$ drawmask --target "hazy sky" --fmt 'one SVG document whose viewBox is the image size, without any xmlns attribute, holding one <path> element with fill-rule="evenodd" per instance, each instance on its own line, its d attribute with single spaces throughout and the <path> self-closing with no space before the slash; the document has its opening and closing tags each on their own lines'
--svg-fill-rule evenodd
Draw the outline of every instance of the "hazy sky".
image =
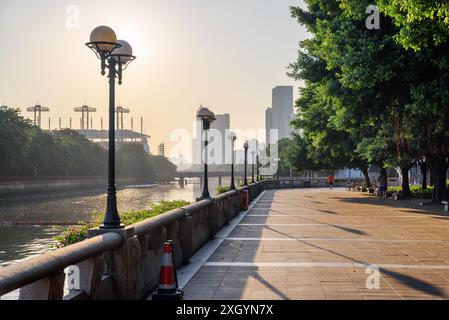
<svg viewBox="0 0 449 320">
<path fill-rule="evenodd" d="M 51 108 L 51 112 L 43 117 L 44 128 L 48 128 L 48 116 L 52 117 L 52 128 L 57 128 L 59 116 L 65 128 L 72 116 L 74 126 L 78 129 L 80 114 L 73 113 L 73 108 L 85 102 L 99 110 L 93 117 L 95 129 L 100 127 L 100 117 L 104 118 L 106 127 L 108 96 L 107 78 L 100 75 L 99 62 L 94 55 L 83 43 L 88 42 L 91 30 L 98 25 L 108 25 L 115 30 L 119 38 L 130 42 L 138 59 L 131 64 L 124 74 L 123 86 L 117 88 L 117 101 L 133 111 L 125 120 L 125 126 L 130 128 L 130 115 L 134 117 L 135 129 L 140 128 L 139 119 L 143 115 L 145 133 L 150 134 L 152 151 L 157 152 L 155 146 L 163 141 L 170 147 L 169 135 L 173 128 L 184 128 L 191 131 L 196 109 L 203 103 L 216 113 L 230 113 L 232 127 L 244 129 L 264 129 L 264 110 L 271 105 L 271 89 L 277 85 L 294 85 L 296 95 L 298 85 L 286 76 L 286 65 L 295 60 L 299 42 L 308 35 L 290 15 L 289 5 L 303 5 L 301 0 L 132 0 L 125 1 L 83 0 L 0 0 L 0 53 L 0 103 L 24 109 L 38 102 Z M 73 18 L 72 4 L 79 10 L 79 27 Z"/>
</svg>

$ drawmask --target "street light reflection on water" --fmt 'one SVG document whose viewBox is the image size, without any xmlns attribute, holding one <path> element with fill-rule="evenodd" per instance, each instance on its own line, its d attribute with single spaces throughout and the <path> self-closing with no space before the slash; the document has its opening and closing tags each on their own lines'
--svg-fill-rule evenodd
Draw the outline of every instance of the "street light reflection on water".
<svg viewBox="0 0 449 320">
<path fill-rule="evenodd" d="M 76 223 L 80 221 L 90 221 L 93 212 L 105 212 L 106 195 L 103 190 L 85 195 L 75 196 L 56 197 L 51 199 L 28 201 L 18 201 L 0 204 L 0 267 L 21 259 L 50 250 L 54 244 L 53 237 L 59 233 L 64 227 L 51 225 L 53 223 L 57 224 Z M 183 189 L 178 184 L 145 186 L 135 186 L 119 189 L 118 194 L 118 206 L 119 212 L 147 209 L 151 203 L 166 200 L 185 200 L 194 202 L 201 194 L 201 186 L 198 181 L 189 182 Z M 218 178 L 211 178 L 210 187 L 211 194 L 216 194 L 216 188 L 218 184 Z M 223 186 L 228 186 L 230 179 L 224 177 L 222 181 Z M 26 224 L 17 226 L 17 222 Z"/>
</svg>

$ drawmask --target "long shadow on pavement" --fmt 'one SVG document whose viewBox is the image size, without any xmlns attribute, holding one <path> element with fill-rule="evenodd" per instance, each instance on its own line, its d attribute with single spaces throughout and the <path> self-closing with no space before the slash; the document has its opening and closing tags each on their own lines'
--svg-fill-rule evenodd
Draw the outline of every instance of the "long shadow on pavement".
<svg viewBox="0 0 449 320">
<path fill-rule="evenodd" d="M 411 288 L 434 296 L 438 296 L 445 299 L 449 298 L 446 293 L 430 283 L 427 282 L 408 275 L 404 274 L 384 268 L 381 268 L 382 272 L 396 279 L 403 284 Z M 292 239 L 305 244 L 314 248 L 328 252 L 335 255 L 349 260 L 355 263 L 363 264 L 367 265 L 367 266 L 372 264 L 370 262 L 358 260 L 353 258 L 337 252 L 331 249 L 329 249 L 310 243 L 305 240 L 298 239 L 287 234 L 274 229 L 267 227 L 271 230 Z"/>
</svg>

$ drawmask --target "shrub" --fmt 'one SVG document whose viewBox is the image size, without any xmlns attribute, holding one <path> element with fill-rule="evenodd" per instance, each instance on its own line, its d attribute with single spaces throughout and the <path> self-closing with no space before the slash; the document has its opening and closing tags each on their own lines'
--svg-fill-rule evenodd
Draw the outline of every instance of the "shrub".
<svg viewBox="0 0 449 320">
<path fill-rule="evenodd" d="M 433 190 L 433 186 L 428 186 L 426 190 L 423 190 L 421 185 L 410 185 L 410 189 L 412 193 L 412 196 L 416 198 L 431 198 Z M 402 190 L 402 186 L 391 186 L 393 187 L 388 187 L 388 191 L 395 192 L 401 192 Z"/>
<path fill-rule="evenodd" d="M 83 222 L 76 226 L 71 226 L 69 227 L 59 235 L 54 237 L 54 238 L 57 242 L 56 247 L 60 248 L 63 247 L 79 242 L 86 239 L 88 234 L 88 230 L 92 227 L 92 225 L 88 223 Z"/>
<path fill-rule="evenodd" d="M 159 203 L 152 203 L 148 209 L 137 211 L 126 212 L 121 214 L 122 223 L 125 225 L 130 225 L 161 214 L 190 204 L 190 202 L 182 200 L 174 200 L 172 201 L 162 201 Z M 104 214 L 98 212 L 94 212 L 91 223 L 84 222 L 80 222 L 80 224 L 76 226 L 71 226 L 62 231 L 60 235 L 53 237 L 57 242 L 56 247 L 63 247 L 85 240 L 87 237 L 89 229 L 100 226 L 104 218 Z"/>
<path fill-rule="evenodd" d="M 219 186 L 216 188 L 217 194 L 220 194 L 230 191 L 230 187 L 227 187 Z"/>
</svg>

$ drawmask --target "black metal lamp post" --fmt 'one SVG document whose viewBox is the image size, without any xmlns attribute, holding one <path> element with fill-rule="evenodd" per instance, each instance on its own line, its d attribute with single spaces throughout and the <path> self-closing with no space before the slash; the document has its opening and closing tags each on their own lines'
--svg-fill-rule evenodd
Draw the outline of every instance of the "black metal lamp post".
<svg viewBox="0 0 449 320">
<path fill-rule="evenodd" d="M 234 172 L 235 154 L 235 142 L 237 138 L 235 134 L 234 132 L 230 133 L 229 137 L 231 141 L 231 147 L 232 157 L 231 162 L 232 160 L 231 167 L 231 184 L 230 189 L 232 190 L 236 190 L 234 176 Z"/>
<path fill-rule="evenodd" d="M 257 153 L 253 150 L 252 152 L 251 150 L 252 160 L 252 178 L 251 183 L 254 184 L 255 182 L 255 153 Z"/>
<path fill-rule="evenodd" d="M 85 45 L 92 49 L 101 62 L 101 74 L 105 76 L 105 69 L 108 68 L 109 88 L 109 136 L 108 159 L 108 176 L 107 199 L 107 208 L 103 223 L 100 228 L 105 229 L 122 228 L 121 222 L 117 208 L 115 177 L 115 81 L 117 77 L 120 86 L 122 83 L 122 72 L 136 57 L 132 55 L 132 48 L 126 41 L 118 40 L 114 31 L 110 28 L 106 26 L 99 26 L 93 30 L 90 36 L 90 42 Z"/>
<path fill-rule="evenodd" d="M 281 159 L 279 158 L 275 158 L 275 160 L 277 163 L 276 168 L 277 166 L 276 177 L 277 182 L 279 179 L 280 163 Z"/>
<path fill-rule="evenodd" d="M 247 158 L 248 153 L 248 149 L 249 147 L 248 142 L 245 142 L 244 145 L 244 186 L 246 186 L 248 185 L 247 176 L 247 170 L 248 156 Z"/>
<path fill-rule="evenodd" d="M 205 133 L 205 141 L 204 148 L 205 146 L 204 169 L 204 179 L 202 196 L 198 200 L 210 199 L 210 196 L 208 188 L 208 166 L 207 162 L 208 162 L 207 156 L 208 136 L 207 134 L 211 124 L 216 120 L 214 113 L 207 108 L 200 106 L 197 112 L 197 118 L 202 121 L 202 126 Z"/>
<path fill-rule="evenodd" d="M 256 141 L 256 180 L 259 181 L 260 181 L 259 168 L 259 150 L 258 141 Z"/>
</svg>

